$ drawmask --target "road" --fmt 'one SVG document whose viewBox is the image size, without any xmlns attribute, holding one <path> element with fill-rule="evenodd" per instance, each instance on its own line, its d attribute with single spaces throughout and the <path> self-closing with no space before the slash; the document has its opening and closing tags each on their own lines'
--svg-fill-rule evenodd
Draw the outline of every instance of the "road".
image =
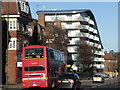
<svg viewBox="0 0 120 90">
<path fill-rule="evenodd" d="M 99 88 L 112 88 L 110 90 L 114 89 L 112 90 L 114 90 L 119 88 L 120 90 L 119 83 L 120 83 L 118 79 L 119 78 L 108 78 L 110 79 L 106 79 L 105 82 L 106 83 L 93 83 L 92 80 L 87 80 L 89 81 L 85 80 L 87 81 L 82 81 L 82 90 L 92 90 L 94 88 L 98 89 Z"/>
<path fill-rule="evenodd" d="M 98 89 L 98 88 L 112 88 L 110 90 L 114 89 L 113 90 L 116 90 L 117 87 L 118 90 L 120 89 L 120 86 L 119 85 L 120 85 L 120 84 L 118 84 L 118 81 L 120 83 L 120 81 L 118 80 L 118 78 L 109 78 L 109 79 L 105 79 L 105 83 L 93 83 L 92 80 L 81 80 L 82 85 L 81 85 L 81 90 L 93 90 L 93 87 L 94 89 Z M 28 89 L 23 89 L 21 88 L 21 85 L 18 87 L 18 86 L 16 86 L 17 87 L 17 89 L 13 89 L 15 86 L 9 86 L 9 90 L 11 88 L 12 90 L 28 90 Z M 8 89 L 2 89 L 2 90 L 8 90 Z M 119 86 L 119 89 L 118 89 L 118 86 Z M 54 89 L 57 90 L 57 89 Z M 42 89 L 41 90 L 42 90 Z M 43 90 L 44 90 L 44 89 Z"/>
</svg>

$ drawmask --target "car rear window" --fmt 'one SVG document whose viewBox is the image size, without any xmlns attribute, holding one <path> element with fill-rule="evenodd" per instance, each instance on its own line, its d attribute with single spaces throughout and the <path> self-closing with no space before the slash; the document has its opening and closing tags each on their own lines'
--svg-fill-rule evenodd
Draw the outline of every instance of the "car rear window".
<svg viewBox="0 0 120 90">
<path fill-rule="evenodd" d="M 101 77 L 101 75 L 94 75 L 94 77 Z"/>
<path fill-rule="evenodd" d="M 59 76 L 59 80 L 60 78 L 71 79 L 77 79 L 77 77 L 75 75 L 71 74 L 62 74 Z"/>
</svg>

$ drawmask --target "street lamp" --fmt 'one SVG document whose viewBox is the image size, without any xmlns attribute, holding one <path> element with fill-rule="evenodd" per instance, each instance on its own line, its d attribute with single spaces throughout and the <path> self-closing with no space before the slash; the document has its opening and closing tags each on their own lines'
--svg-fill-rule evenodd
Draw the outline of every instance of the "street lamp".
<svg viewBox="0 0 120 90">
<path fill-rule="evenodd" d="M 7 19 L 7 38 L 6 41 L 7 39 L 6 48 L 6 87 L 8 87 L 8 37 L 9 25 L 9 0 L 8 1 L 8 6 L 7 10 L 8 8 Z"/>
</svg>

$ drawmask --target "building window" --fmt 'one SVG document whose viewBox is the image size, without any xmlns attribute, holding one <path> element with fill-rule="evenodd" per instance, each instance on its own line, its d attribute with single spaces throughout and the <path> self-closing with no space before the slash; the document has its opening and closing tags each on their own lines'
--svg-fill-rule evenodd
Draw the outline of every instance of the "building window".
<svg viewBox="0 0 120 90">
<path fill-rule="evenodd" d="M 15 48 L 15 41 L 13 41 L 13 48 Z"/>
<path fill-rule="evenodd" d="M 17 50 L 21 49 L 20 48 L 20 40 L 17 40 Z"/>
<path fill-rule="evenodd" d="M 72 14 L 67 14 L 68 17 L 72 17 Z"/>
<path fill-rule="evenodd" d="M 25 2 L 22 2 L 21 5 L 21 11 L 25 11 Z"/>
<path fill-rule="evenodd" d="M 17 29 L 17 25 L 16 22 L 17 24 L 16 20 L 10 20 L 9 23 L 9 30 L 16 30 Z"/>
<path fill-rule="evenodd" d="M 69 23 L 69 25 L 73 23 L 71 22 L 67 22 L 68 25 Z"/>
<path fill-rule="evenodd" d="M 27 3 L 25 2 L 21 2 L 21 11 L 25 12 L 25 13 L 29 14 L 29 6 L 25 4 Z"/>
<path fill-rule="evenodd" d="M 13 22 L 13 29 L 17 28 L 16 27 L 16 25 L 14 24 L 16 24 L 14 20 Z"/>
<path fill-rule="evenodd" d="M 16 44 L 17 38 L 11 38 L 9 45 L 9 49 L 7 50 L 16 50 L 17 48 L 16 49 L 17 46 L 17 42 Z"/>
<path fill-rule="evenodd" d="M 9 29 L 12 29 L 12 21 L 10 21 L 9 24 Z"/>
<path fill-rule="evenodd" d="M 12 42 L 9 43 L 9 48 L 12 48 Z"/>
<path fill-rule="evenodd" d="M 29 6 L 26 6 L 26 13 L 29 14 Z"/>
</svg>

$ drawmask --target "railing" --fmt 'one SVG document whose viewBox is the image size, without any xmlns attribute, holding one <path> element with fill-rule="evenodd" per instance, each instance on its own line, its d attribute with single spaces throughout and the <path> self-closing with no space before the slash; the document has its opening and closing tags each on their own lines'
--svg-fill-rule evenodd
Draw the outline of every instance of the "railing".
<svg viewBox="0 0 120 90">
<path fill-rule="evenodd" d="M 67 50 L 69 50 L 67 51 L 72 53 L 76 52 L 77 46 L 76 48 L 70 47 L 69 46 Z"/>
<path fill-rule="evenodd" d="M 94 64 L 95 67 L 99 69 L 103 69 L 105 67 L 104 64 Z"/>
<path fill-rule="evenodd" d="M 62 25 L 60 26 L 64 29 L 78 29 L 78 25 L 69 25 L 65 24 L 67 25 Z"/>
<path fill-rule="evenodd" d="M 90 24 L 95 25 L 93 20 L 90 19 L 89 22 Z"/>
<path fill-rule="evenodd" d="M 94 55 L 95 54 L 100 55 L 104 55 L 104 52 L 102 51 L 95 51 Z"/>
<path fill-rule="evenodd" d="M 85 22 L 91 21 L 89 22 L 93 24 L 94 22 L 88 18 L 87 17 L 77 16 L 70 16 L 72 17 L 68 16 L 64 16 L 66 15 L 60 16 L 55 15 L 53 16 L 45 16 L 45 21 L 53 21 L 57 20 L 66 21 L 87 21 Z"/>
<path fill-rule="evenodd" d="M 78 39 L 76 38 L 77 39 L 72 38 L 74 39 L 68 41 L 70 42 L 69 45 L 74 45 L 78 42 L 76 41 L 79 41 L 79 37 Z"/>
<path fill-rule="evenodd" d="M 96 34 L 97 34 L 97 30 L 96 29 L 92 32 Z"/>
<path fill-rule="evenodd" d="M 94 61 L 101 61 L 101 62 L 105 61 L 104 58 L 94 58 Z"/>
<path fill-rule="evenodd" d="M 81 32 L 80 37 L 89 37 L 89 34 L 87 33 L 82 33 Z"/>
<path fill-rule="evenodd" d="M 94 37 L 94 40 L 99 41 L 99 38 L 98 37 Z"/>
</svg>

